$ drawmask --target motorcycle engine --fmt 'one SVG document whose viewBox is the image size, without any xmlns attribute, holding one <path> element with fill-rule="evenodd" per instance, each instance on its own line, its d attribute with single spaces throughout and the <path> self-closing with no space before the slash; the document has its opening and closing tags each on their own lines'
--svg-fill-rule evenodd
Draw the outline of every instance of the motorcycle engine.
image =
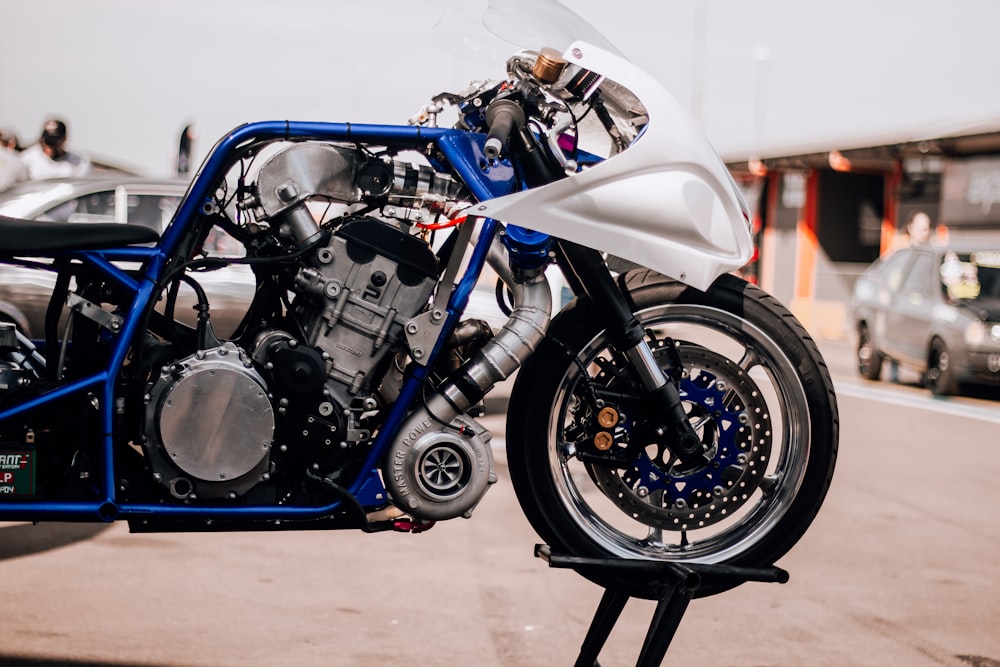
<svg viewBox="0 0 1000 667">
<path fill-rule="evenodd" d="M 326 474 L 372 436 L 364 420 L 384 404 L 378 392 L 405 339 L 403 325 L 426 307 L 439 275 L 438 259 L 427 243 L 398 226 L 374 217 L 357 215 L 341 219 L 325 244 L 303 258 L 288 288 L 294 296 L 289 315 L 296 323 L 295 333 L 275 328 L 260 331 L 246 350 L 229 341 L 164 366 L 146 393 L 146 417 L 143 444 L 156 480 L 178 499 L 239 497 L 283 468 Z M 320 229 L 307 210 L 306 201 L 317 194 L 348 203 L 361 200 L 381 183 L 388 194 L 394 167 L 377 163 L 360 164 L 359 153 L 344 147 L 301 144 L 277 155 L 260 169 L 257 196 L 244 205 L 293 248 L 318 241 Z"/>
</svg>

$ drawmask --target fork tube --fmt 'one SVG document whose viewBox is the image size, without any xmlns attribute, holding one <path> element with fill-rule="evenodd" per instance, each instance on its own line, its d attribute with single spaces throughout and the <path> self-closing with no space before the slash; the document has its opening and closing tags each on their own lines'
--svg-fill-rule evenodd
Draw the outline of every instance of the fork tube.
<svg viewBox="0 0 1000 667">
<path fill-rule="evenodd" d="M 660 413 L 665 432 L 669 436 L 667 446 L 684 464 L 704 463 L 701 441 L 689 422 L 683 407 L 678 387 L 674 380 L 660 368 L 645 338 L 645 333 L 611 274 L 600 252 L 571 242 L 560 240 L 557 244 L 557 260 L 564 269 L 575 277 L 577 283 L 594 304 L 602 320 L 608 322 L 607 330 L 615 347 L 623 353 L 636 373 L 645 391 L 644 401 L 654 415 Z"/>
</svg>

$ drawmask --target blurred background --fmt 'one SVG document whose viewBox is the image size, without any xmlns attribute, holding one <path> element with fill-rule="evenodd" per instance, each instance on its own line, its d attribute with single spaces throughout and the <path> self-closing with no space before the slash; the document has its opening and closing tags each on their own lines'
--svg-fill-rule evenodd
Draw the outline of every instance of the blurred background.
<svg viewBox="0 0 1000 667">
<path fill-rule="evenodd" d="M 995 69 L 1000 59 L 1000 4 L 989 0 L 895 0 L 804 3 L 787 0 L 672 0 L 668 2 L 565 0 L 565 4 L 595 25 L 627 56 L 659 78 L 692 113 L 737 177 L 755 211 L 758 255 L 744 273 L 788 304 L 810 329 L 836 339 L 850 333 L 848 302 L 860 270 L 889 251 L 904 233 L 907 216 L 919 209 L 929 213 L 936 237 L 996 236 L 1000 224 L 1000 144 L 1000 90 Z M 477 45 L 436 26 L 449 0 L 383 0 L 368 3 L 243 0 L 132 2 L 125 0 L 13 0 L 4 3 L 6 32 L 0 43 L 0 125 L 16 132 L 25 146 L 37 140 L 44 119 L 55 113 L 69 122 L 69 147 L 102 164 L 151 177 L 173 175 L 181 136 L 187 129 L 192 173 L 218 138 L 245 121 L 280 119 L 404 123 L 436 92 L 461 89 L 473 79 L 502 77 L 502 63 L 478 57 Z M 457 3 L 464 12 L 476 12 L 481 1 Z"/>
</svg>

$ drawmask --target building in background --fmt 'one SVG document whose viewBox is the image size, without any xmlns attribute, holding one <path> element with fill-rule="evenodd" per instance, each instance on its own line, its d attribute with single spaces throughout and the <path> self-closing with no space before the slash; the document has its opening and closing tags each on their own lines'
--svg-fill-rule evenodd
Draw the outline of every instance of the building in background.
<svg viewBox="0 0 1000 667">
<path fill-rule="evenodd" d="M 994 126 L 961 135 L 942 134 L 931 138 L 825 152 L 779 155 L 728 163 L 755 210 L 755 228 L 758 251 L 746 274 L 787 304 L 813 333 L 832 339 L 850 336 L 846 307 L 856 278 L 864 267 L 892 249 L 913 211 L 922 210 L 931 215 L 935 240 L 988 239 L 1000 240 L 1000 120 Z"/>
</svg>

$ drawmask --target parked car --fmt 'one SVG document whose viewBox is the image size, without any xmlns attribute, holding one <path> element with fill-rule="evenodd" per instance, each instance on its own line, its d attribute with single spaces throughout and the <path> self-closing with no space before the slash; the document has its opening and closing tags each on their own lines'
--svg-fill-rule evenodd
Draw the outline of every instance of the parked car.
<svg viewBox="0 0 1000 667">
<path fill-rule="evenodd" d="M 187 188 L 189 182 L 179 179 L 150 179 L 113 173 L 99 176 L 29 181 L 17 185 L 0 193 L 0 214 L 22 219 L 70 222 L 114 222 L 143 224 L 159 231 L 172 216 Z"/>
<path fill-rule="evenodd" d="M 96 176 L 30 181 L 19 184 L 0 193 L 0 215 L 30 220 L 69 222 L 113 222 L 145 225 L 161 232 L 172 217 L 188 187 L 188 181 L 179 179 L 151 179 L 114 173 Z M 11 321 L 29 338 L 42 335 L 45 313 L 54 282 L 54 275 L 44 270 L 2 266 L 0 270 L 0 320 Z M 239 323 L 253 294 L 255 285 L 253 274 L 247 266 L 233 266 L 200 275 L 199 280 L 208 293 L 213 324 L 220 335 L 229 335 Z M 189 324 L 194 324 L 196 314 L 188 308 L 193 302 L 193 293 L 181 294 L 176 312 L 178 319 Z"/>
<path fill-rule="evenodd" d="M 146 225 L 160 232 L 171 219 L 188 187 L 188 181 L 177 179 L 153 179 L 110 173 L 100 176 L 32 181 L 22 183 L 0 193 L 0 215 L 31 220 L 73 222 L 115 222 Z M 44 329 L 44 318 L 54 281 L 53 273 L 0 265 L 0 321 L 14 322 L 22 333 L 31 338 L 40 337 Z M 255 279 L 248 266 L 235 265 L 197 275 L 206 292 L 211 306 L 211 318 L 217 334 L 224 337 L 233 332 L 241 320 L 254 293 Z M 483 280 L 471 294 L 466 316 L 485 320 L 497 331 L 507 320 L 497 305 L 494 290 L 495 281 L 484 275 Z M 182 322 L 194 325 L 195 313 L 189 307 L 193 302 L 193 293 L 184 294 L 183 288 L 174 315 Z M 218 246 L 219 254 L 230 254 L 233 250 Z M 228 237 L 220 237 L 220 245 Z"/>
<path fill-rule="evenodd" d="M 922 374 L 924 384 L 935 394 L 944 395 L 958 392 L 964 384 L 1000 385 L 1000 248 L 926 245 L 902 249 L 875 262 L 857 279 L 850 308 L 858 336 L 857 365 L 860 375 L 870 380 L 878 380 L 887 361 L 911 368 Z"/>
</svg>

